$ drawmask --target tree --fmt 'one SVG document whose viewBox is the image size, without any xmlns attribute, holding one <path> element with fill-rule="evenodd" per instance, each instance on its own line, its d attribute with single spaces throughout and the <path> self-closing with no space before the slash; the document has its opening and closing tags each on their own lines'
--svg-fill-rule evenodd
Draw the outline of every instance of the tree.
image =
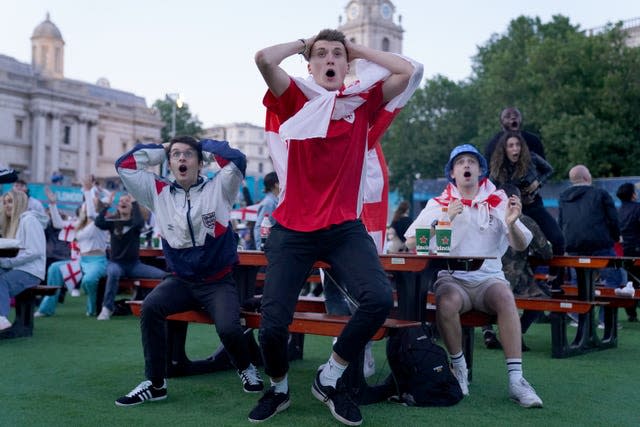
<svg viewBox="0 0 640 427">
<path fill-rule="evenodd" d="M 414 179 L 441 177 L 450 149 L 459 144 L 472 143 L 482 151 L 487 141 L 500 129 L 499 114 L 506 106 L 517 106 L 524 114 L 524 129 L 541 135 L 549 162 L 555 167 L 555 179 L 566 179 L 569 169 L 579 162 L 588 166 L 594 177 L 637 175 L 640 166 L 640 49 L 626 46 L 621 24 L 611 25 L 595 35 L 585 33 L 563 16 L 554 16 L 550 22 L 544 24 L 540 19 L 521 16 L 511 21 L 506 33 L 493 35 L 485 45 L 479 47 L 473 63 L 473 73 L 468 80 L 455 83 L 440 75 L 426 81 L 424 87 L 417 91 L 391 126 L 383 139 L 382 144 L 389 168 L 390 188 L 398 190 L 404 198 L 411 199 Z"/>
<path fill-rule="evenodd" d="M 495 132 L 499 111 L 506 106 L 517 105 L 523 112 L 525 128 L 541 135 L 549 160 L 556 169 L 556 178 L 565 178 L 569 168 L 578 163 L 586 163 L 595 177 L 618 176 L 625 174 L 635 174 L 640 164 L 638 142 L 639 136 L 640 78 L 637 72 L 640 59 L 640 50 L 625 46 L 625 35 L 620 25 L 610 26 L 600 34 L 591 35 L 570 24 L 569 18 L 555 15 L 549 23 L 542 23 L 539 18 L 520 17 L 512 21 L 506 34 L 501 36 L 494 35 L 486 45 L 481 47 L 474 61 L 473 84 L 478 92 L 478 99 L 482 106 L 477 122 L 482 124 L 479 132 L 485 139 Z"/>
<path fill-rule="evenodd" d="M 435 178 L 443 176 L 443 169 L 451 149 L 462 143 L 468 143 L 475 134 L 477 127 L 475 121 L 477 114 L 472 97 L 473 90 L 463 84 L 457 84 L 442 76 L 437 76 L 431 80 L 427 80 L 423 88 L 418 89 L 388 130 L 382 142 L 383 149 L 389 168 L 390 188 L 397 189 L 405 199 L 411 200 L 413 192 L 413 181 L 418 178 Z"/>
<path fill-rule="evenodd" d="M 175 107 L 175 135 L 186 135 L 193 136 L 197 138 L 201 136 L 203 132 L 202 123 L 197 116 L 192 116 L 188 104 L 184 103 L 181 108 Z M 165 124 L 161 131 L 161 135 L 162 141 L 169 141 L 172 135 L 171 134 L 173 118 L 173 113 L 174 101 L 168 99 L 159 99 L 154 102 L 153 107 L 157 109 L 160 113 L 161 119 Z"/>
</svg>

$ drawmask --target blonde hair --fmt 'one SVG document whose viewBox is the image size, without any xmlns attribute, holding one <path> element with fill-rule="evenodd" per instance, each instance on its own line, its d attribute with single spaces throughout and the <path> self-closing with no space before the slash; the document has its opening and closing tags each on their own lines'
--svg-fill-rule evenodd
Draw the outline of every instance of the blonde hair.
<svg viewBox="0 0 640 427">
<path fill-rule="evenodd" d="M 13 200 L 12 211 L 11 209 L 10 217 L 3 209 L 2 216 L 2 236 L 5 238 L 15 238 L 17 233 L 21 214 L 25 212 L 28 208 L 28 197 L 25 192 L 11 190 L 3 195 L 3 202 L 6 197 L 11 196 Z"/>
</svg>

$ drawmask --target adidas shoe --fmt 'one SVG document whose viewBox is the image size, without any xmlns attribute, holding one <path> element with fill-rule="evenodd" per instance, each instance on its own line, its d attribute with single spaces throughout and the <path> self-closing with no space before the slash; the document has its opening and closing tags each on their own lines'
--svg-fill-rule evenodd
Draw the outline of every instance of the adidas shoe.
<svg viewBox="0 0 640 427">
<path fill-rule="evenodd" d="M 258 403 L 249 414 L 248 420 L 255 423 L 265 421 L 277 414 L 289 408 L 290 404 L 289 392 L 285 393 L 275 393 L 275 387 L 271 386 L 267 391 L 259 400 Z"/>
<path fill-rule="evenodd" d="M 457 367 L 452 365 L 452 371 L 460 386 L 462 392 L 464 396 L 469 396 L 468 381 L 468 368 Z"/>
<path fill-rule="evenodd" d="M 533 388 L 524 378 L 520 378 L 519 380 L 510 382 L 509 387 L 509 398 L 526 408 L 541 408 L 544 404 Z"/>
<path fill-rule="evenodd" d="M 97 315 L 97 320 L 110 320 L 111 316 L 113 312 L 104 306 L 103 306 L 98 316 Z"/>
<path fill-rule="evenodd" d="M 317 374 L 311 390 L 313 395 L 319 400 L 327 405 L 331 413 L 335 419 L 346 425 L 355 426 L 362 424 L 363 418 L 357 405 L 353 400 L 344 386 L 342 386 L 341 379 L 339 379 L 336 387 L 321 385 L 320 378 L 321 369 Z"/>
<path fill-rule="evenodd" d="M 242 371 L 238 371 L 238 374 L 242 381 L 243 386 L 243 390 L 248 393 L 255 393 L 260 392 L 264 389 L 263 382 L 258 371 L 254 365 L 250 364 L 246 369 Z"/>
<path fill-rule="evenodd" d="M 615 295 L 624 297 L 633 298 L 635 294 L 635 290 L 631 281 L 630 281 L 628 282 L 627 282 L 626 286 L 622 288 L 616 288 L 614 292 L 615 292 Z"/>
<path fill-rule="evenodd" d="M 153 401 L 162 400 L 167 397 L 167 385 L 165 380 L 162 387 L 158 388 L 153 387 L 151 381 L 147 380 L 142 382 L 128 394 L 119 398 L 115 402 L 116 406 L 132 406 L 140 404 L 146 401 Z"/>
</svg>

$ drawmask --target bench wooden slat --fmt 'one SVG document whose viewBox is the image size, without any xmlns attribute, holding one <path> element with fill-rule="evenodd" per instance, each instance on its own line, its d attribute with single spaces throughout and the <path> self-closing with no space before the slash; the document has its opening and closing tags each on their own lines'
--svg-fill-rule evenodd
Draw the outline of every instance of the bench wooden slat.
<svg viewBox="0 0 640 427">
<path fill-rule="evenodd" d="M 289 328 L 289 332 L 327 336 L 339 336 L 342 331 L 350 319 L 350 316 L 336 316 L 323 313 L 313 312 L 294 312 L 293 320 Z M 205 311 L 192 310 L 174 314 L 166 317 L 170 320 L 198 323 L 212 324 L 213 322 L 209 315 Z M 372 338 L 372 340 L 379 340 L 385 337 L 389 329 L 396 329 L 416 326 L 420 326 L 420 322 L 395 319 L 386 319 L 383 325 Z M 254 312 L 242 311 L 241 315 L 244 320 L 246 327 L 255 329 L 259 328 L 261 316 L 260 313 Z M 134 315 L 140 316 L 142 301 L 128 301 Z"/>
<path fill-rule="evenodd" d="M 532 298 L 516 297 L 515 300 L 517 309 L 522 309 L 540 311 L 547 311 L 569 313 L 578 313 L 583 314 L 588 312 L 593 307 L 606 305 L 609 303 L 605 301 L 595 301 L 591 302 L 572 299 L 542 298 Z M 435 294 L 429 293 L 427 297 L 427 304 L 435 304 Z M 473 325 L 464 325 L 468 327 Z"/>
</svg>

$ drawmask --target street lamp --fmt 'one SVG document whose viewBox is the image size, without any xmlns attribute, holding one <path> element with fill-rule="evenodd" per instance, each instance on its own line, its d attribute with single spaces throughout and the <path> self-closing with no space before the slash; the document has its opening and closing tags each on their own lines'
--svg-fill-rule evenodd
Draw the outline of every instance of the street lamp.
<svg viewBox="0 0 640 427">
<path fill-rule="evenodd" d="M 166 95 L 167 99 L 171 101 L 172 105 L 172 122 L 170 138 L 174 138 L 176 134 L 176 106 L 181 109 L 183 105 L 183 101 L 179 93 L 172 93 Z"/>
</svg>

